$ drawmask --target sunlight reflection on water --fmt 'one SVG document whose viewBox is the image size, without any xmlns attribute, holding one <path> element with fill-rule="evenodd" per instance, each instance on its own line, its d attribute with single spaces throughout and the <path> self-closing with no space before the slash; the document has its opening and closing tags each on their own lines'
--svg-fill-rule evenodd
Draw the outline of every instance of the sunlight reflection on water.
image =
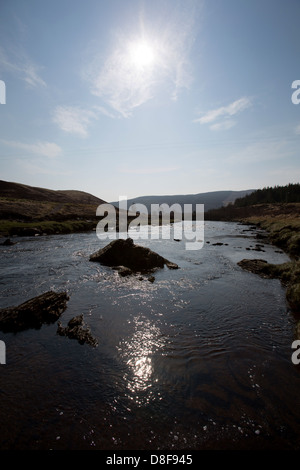
<svg viewBox="0 0 300 470">
<path fill-rule="evenodd" d="M 129 368 L 123 376 L 130 398 L 138 405 L 142 405 L 151 401 L 154 397 L 152 389 L 155 383 L 153 357 L 156 354 L 161 354 L 164 346 L 161 332 L 159 328 L 141 315 L 137 315 L 132 319 L 133 327 L 133 335 L 123 340 L 119 346 L 119 352 L 122 359 Z"/>
</svg>

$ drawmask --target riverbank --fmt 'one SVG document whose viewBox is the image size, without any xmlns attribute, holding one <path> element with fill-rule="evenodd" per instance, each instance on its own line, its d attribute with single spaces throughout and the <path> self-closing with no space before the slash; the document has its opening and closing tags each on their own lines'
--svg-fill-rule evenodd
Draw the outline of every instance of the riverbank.
<svg viewBox="0 0 300 470">
<path fill-rule="evenodd" d="M 205 213 L 205 220 L 223 221 L 232 222 L 238 222 L 249 225 L 253 225 L 266 231 L 269 242 L 285 251 L 290 258 L 290 261 L 281 265 L 274 265 L 257 260 L 257 263 L 253 263 L 252 260 L 242 260 L 241 266 L 264 277 L 271 277 L 280 279 L 283 284 L 286 288 L 286 294 L 287 300 L 292 310 L 296 315 L 300 313 L 300 203 L 296 202 L 287 203 L 279 202 L 277 203 L 258 203 L 251 205 L 232 205 L 209 211 Z M 300 325 L 298 329 L 300 339 Z"/>
<path fill-rule="evenodd" d="M 8 220 L 0 220 L 0 236 L 8 238 L 15 236 L 35 236 L 44 235 L 65 234 L 91 231 L 96 228 L 97 221 L 93 220 L 66 220 L 62 221 L 52 220 L 43 221 L 23 222 Z"/>
<path fill-rule="evenodd" d="M 280 280 L 286 289 L 286 299 L 297 321 L 296 330 L 295 332 L 297 339 L 300 339 L 300 221 L 299 217 L 285 214 L 278 214 L 274 217 L 252 216 L 240 220 L 243 223 L 254 225 L 266 231 L 268 239 L 272 244 L 278 246 L 290 256 L 290 261 L 282 264 L 271 264 L 261 260 L 243 260 L 238 264 L 245 269 L 255 273 L 265 278 L 276 278 Z"/>
<path fill-rule="evenodd" d="M 288 216 L 284 213 L 273 216 L 265 215 L 267 216 L 251 216 L 241 219 L 241 222 L 254 225 L 260 227 L 268 233 L 268 237 L 271 243 L 279 247 L 287 253 L 293 260 L 299 260 L 300 256 L 300 206 L 299 209 L 299 214 L 296 213 Z"/>
</svg>

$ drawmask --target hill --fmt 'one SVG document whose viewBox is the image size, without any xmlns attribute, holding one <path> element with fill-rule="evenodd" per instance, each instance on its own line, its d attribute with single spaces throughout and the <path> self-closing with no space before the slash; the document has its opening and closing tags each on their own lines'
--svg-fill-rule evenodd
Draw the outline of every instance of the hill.
<svg viewBox="0 0 300 470">
<path fill-rule="evenodd" d="M 34 187 L 18 183 L 4 181 L 0 180 L 0 194 L 1 198 L 18 199 L 25 199 L 35 201 L 41 201 L 61 203 L 91 204 L 98 205 L 106 201 L 104 201 L 86 192 L 73 190 L 52 190 L 38 187 Z"/>
<path fill-rule="evenodd" d="M 273 243 L 280 246 L 292 256 L 296 258 L 300 258 L 300 184 L 290 184 L 283 186 L 267 187 L 256 191 L 242 198 L 237 199 L 234 204 L 229 204 L 228 206 L 210 210 L 205 212 L 205 220 L 226 221 L 233 221 L 253 224 L 258 225 L 267 230 L 270 234 L 270 238 Z"/>
<path fill-rule="evenodd" d="M 285 186 L 266 187 L 262 189 L 258 189 L 243 197 L 237 198 L 233 204 L 230 204 L 225 207 L 221 207 L 214 209 L 207 209 L 205 212 L 205 218 L 208 220 L 219 220 L 228 221 L 239 220 L 251 217 L 286 217 L 290 218 L 294 216 L 299 217 L 300 193 L 300 184 L 289 184 Z"/>
<path fill-rule="evenodd" d="M 161 204 L 165 203 L 170 206 L 177 203 L 183 208 L 183 204 L 192 204 L 194 211 L 196 204 L 204 204 L 205 211 L 225 206 L 231 203 L 235 202 L 235 200 L 251 193 L 256 190 L 250 188 L 250 190 L 236 191 L 225 190 L 195 194 L 179 195 L 162 195 L 142 196 L 130 199 L 127 200 L 128 208 L 132 205 L 137 203 L 145 205 L 149 214 L 151 209 L 151 204 Z M 112 202 L 110 203 L 118 207 L 119 201 Z"/>
<path fill-rule="evenodd" d="M 85 192 L 73 190 L 52 190 L 38 187 L 34 187 L 13 182 L 0 181 L 0 233 L 5 236 L 18 235 L 28 235 L 44 233 L 67 233 L 75 231 L 90 230 L 95 227 L 99 219 L 96 218 L 96 208 L 105 201 Z"/>
</svg>

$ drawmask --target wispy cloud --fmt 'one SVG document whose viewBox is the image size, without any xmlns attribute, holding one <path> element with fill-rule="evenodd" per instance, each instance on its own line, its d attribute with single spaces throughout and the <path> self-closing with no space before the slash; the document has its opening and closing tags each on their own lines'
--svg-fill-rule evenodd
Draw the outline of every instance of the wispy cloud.
<svg viewBox="0 0 300 470">
<path fill-rule="evenodd" d="M 213 130 L 220 130 L 232 128 L 237 122 L 229 118 L 238 114 L 242 111 L 250 107 L 252 103 L 249 97 L 243 97 L 239 99 L 226 106 L 223 106 L 216 109 L 211 110 L 206 113 L 201 117 L 194 120 L 195 123 L 206 124 L 211 124 L 210 129 Z M 217 121 L 221 118 L 221 121 L 214 123 Z"/>
<path fill-rule="evenodd" d="M 104 61 L 96 56 L 89 63 L 84 72 L 84 77 L 90 84 L 91 93 L 100 98 L 112 110 L 122 117 L 130 117 L 134 110 L 155 97 L 163 90 L 165 97 L 168 92 L 170 99 L 176 100 L 181 90 L 190 86 L 193 78 L 191 64 L 189 56 L 195 39 L 195 32 L 197 23 L 195 10 L 200 5 L 191 0 L 185 2 L 178 8 L 174 7 L 163 15 L 163 23 L 160 15 L 149 27 L 144 18 L 139 20 L 136 34 L 131 31 L 129 35 L 124 32 L 119 34 L 111 51 Z M 150 64 L 138 64 L 132 62 L 132 47 L 139 47 L 142 42 L 146 43 L 153 54 L 153 59 Z"/>
<path fill-rule="evenodd" d="M 56 143 L 44 141 L 45 142 L 39 141 L 35 143 L 29 144 L 17 141 L 12 141 L 1 139 L 1 143 L 14 148 L 19 149 L 27 153 L 45 157 L 50 158 L 55 158 L 61 155 L 62 151 L 61 147 L 56 144 Z"/>
<path fill-rule="evenodd" d="M 223 130 L 227 130 L 235 126 L 236 125 L 236 121 L 227 119 L 228 120 L 226 120 L 222 122 L 218 122 L 214 124 L 213 123 L 210 127 L 211 130 L 217 130 L 215 131 Z"/>
<path fill-rule="evenodd" d="M 28 57 L 24 51 L 19 50 L 15 55 L 14 53 L 12 58 L 8 58 L 3 48 L 0 47 L 0 67 L 5 70 L 18 76 L 19 78 L 27 83 L 27 85 L 33 88 L 38 87 L 47 87 L 46 82 L 41 78 L 40 73 L 41 67 L 36 64 Z"/>
<path fill-rule="evenodd" d="M 81 137 L 88 137 L 88 129 L 92 122 L 94 120 L 98 118 L 97 114 L 95 111 L 72 106 L 57 106 L 54 111 L 53 116 L 53 121 L 64 131 L 68 133 L 77 135 Z"/>
<path fill-rule="evenodd" d="M 148 101 L 152 96 L 153 81 L 152 70 L 145 70 L 138 74 L 133 68 L 128 59 L 128 52 L 120 46 L 106 61 L 100 70 L 91 79 L 91 93 L 99 97 L 121 116 L 126 117 L 130 116 L 133 109 Z"/>
<path fill-rule="evenodd" d="M 100 114 L 104 115 L 108 117 L 113 118 L 113 119 L 119 117 L 113 112 L 111 112 L 104 107 L 102 106 L 94 106 L 93 109 Z"/>
</svg>

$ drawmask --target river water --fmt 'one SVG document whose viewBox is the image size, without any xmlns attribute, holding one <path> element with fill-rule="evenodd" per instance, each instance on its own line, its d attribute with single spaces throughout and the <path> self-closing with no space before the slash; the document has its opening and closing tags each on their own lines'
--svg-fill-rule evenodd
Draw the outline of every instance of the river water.
<svg viewBox="0 0 300 470">
<path fill-rule="evenodd" d="M 147 275 L 122 277 L 114 270 L 90 261 L 88 256 L 109 242 L 97 238 L 95 233 L 18 238 L 16 246 L 0 246 L 1 284 L 1 307 L 17 305 L 48 290 L 67 291 L 71 299 L 60 319 L 64 327 L 73 316 L 81 314 L 99 343 L 96 348 L 56 334 L 57 324 L 45 325 L 39 330 L 29 330 L 15 334 L 0 332 L 0 339 L 6 343 L 6 364 L 0 365 L 0 449 L 103 449 L 107 450 L 212 449 L 300 449 L 299 429 L 300 417 L 300 369 L 291 360 L 295 320 L 286 303 L 285 291 L 278 280 L 263 279 L 240 268 L 236 263 L 244 258 L 261 258 L 274 263 L 286 262 L 289 258 L 273 246 L 264 243 L 262 252 L 247 249 L 258 243 L 256 232 L 241 224 L 214 222 L 206 222 L 204 247 L 200 250 L 186 251 L 184 241 L 158 239 L 137 241 L 179 265 L 179 270 L 160 269 L 154 273 L 155 281 L 150 283 Z"/>
</svg>

